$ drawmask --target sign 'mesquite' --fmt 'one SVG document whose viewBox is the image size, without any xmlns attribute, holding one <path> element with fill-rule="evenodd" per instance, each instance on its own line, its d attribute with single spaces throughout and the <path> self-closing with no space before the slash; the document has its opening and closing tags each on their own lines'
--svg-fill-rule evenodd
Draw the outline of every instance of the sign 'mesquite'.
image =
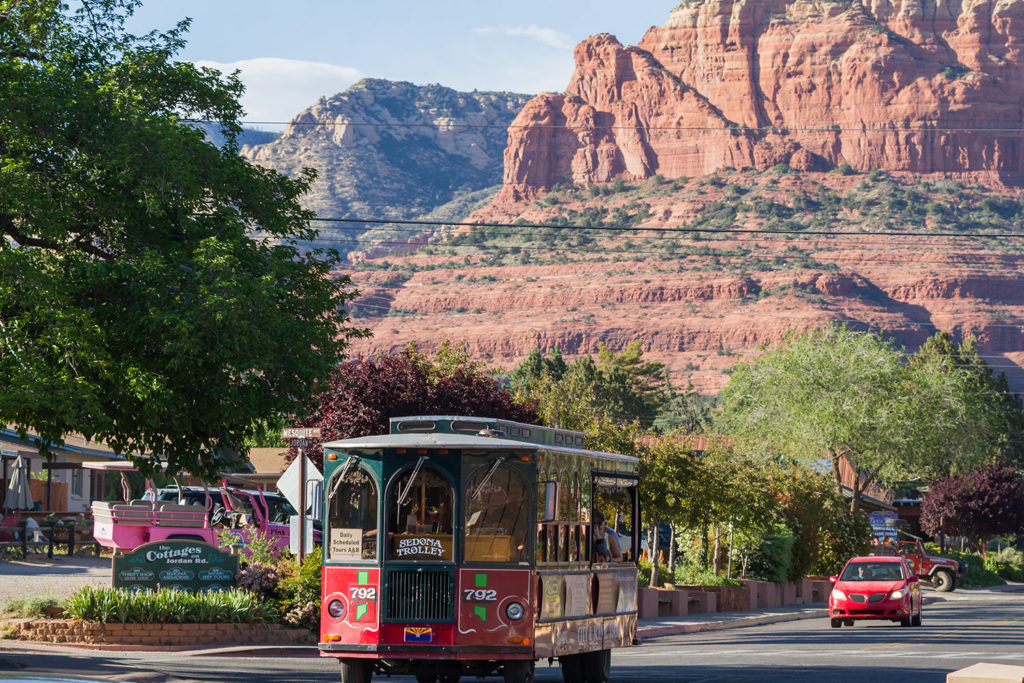
<svg viewBox="0 0 1024 683">
<path fill-rule="evenodd" d="M 114 558 L 112 576 L 114 588 L 123 588 L 131 591 L 152 590 L 167 588 L 199 593 L 223 591 L 235 586 L 237 582 L 239 558 L 204 542 L 180 539 L 155 542 L 143 545 L 128 554 Z"/>
</svg>

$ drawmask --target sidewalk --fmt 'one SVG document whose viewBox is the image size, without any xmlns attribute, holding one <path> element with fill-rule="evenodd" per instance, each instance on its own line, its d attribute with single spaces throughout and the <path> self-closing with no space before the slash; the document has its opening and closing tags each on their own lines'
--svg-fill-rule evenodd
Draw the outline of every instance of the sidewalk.
<svg viewBox="0 0 1024 683">
<path fill-rule="evenodd" d="M 641 642 L 653 638 L 664 636 L 763 625 L 812 618 L 823 618 L 828 616 L 828 607 L 823 603 L 817 603 L 744 611 L 695 614 L 677 617 L 662 617 L 655 619 L 641 619 L 638 624 L 638 637 Z"/>
</svg>

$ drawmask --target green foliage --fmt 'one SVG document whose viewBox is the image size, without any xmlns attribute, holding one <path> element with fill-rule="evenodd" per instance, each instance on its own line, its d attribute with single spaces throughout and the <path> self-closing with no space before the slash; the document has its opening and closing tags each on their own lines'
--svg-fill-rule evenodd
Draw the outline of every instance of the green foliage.
<svg viewBox="0 0 1024 683">
<path fill-rule="evenodd" d="M 748 575 L 756 579 L 780 583 L 784 583 L 790 579 L 793 560 L 794 537 L 791 531 L 784 527 L 777 527 L 764 535 L 759 543 L 750 554 L 748 569 Z"/>
<path fill-rule="evenodd" d="M 720 396 L 723 409 L 717 428 L 736 437 L 738 447 L 767 456 L 782 454 L 809 464 L 828 460 L 836 472 L 840 458 L 846 458 L 854 468 L 867 474 L 867 480 L 887 482 L 917 476 L 935 476 L 974 465 L 988 457 L 993 436 L 983 416 L 984 395 L 972 389 L 968 374 L 957 368 L 945 368 L 932 364 L 908 364 L 901 353 L 890 343 L 870 333 L 855 332 L 842 327 L 831 327 L 798 334 L 791 333 L 777 346 L 751 362 L 738 365 Z M 856 508 L 860 490 L 856 490 L 853 504 Z"/>
<path fill-rule="evenodd" d="M 65 599 L 62 605 L 68 618 L 105 623 L 262 623 L 271 621 L 275 618 L 274 610 L 252 593 L 234 589 L 222 592 L 198 594 L 166 589 L 135 592 L 119 589 L 84 587 Z"/>
<path fill-rule="evenodd" d="M 238 153 L 241 84 L 238 78 L 173 59 L 183 46 L 187 21 L 164 33 L 131 36 L 124 22 L 139 2 L 128 0 L 65 4 L 33 0 L 4 4 L 0 16 L 0 312 L 3 340 L 0 350 L 0 422 L 38 434 L 43 451 L 73 430 L 125 454 L 149 453 L 168 462 L 170 470 L 187 470 L 209 478 L 259 433 L 261 423 L 295 412 L 302 397 L 337 364 L 355 331 L 346 326 L 345 304 L 353 297 L 348 278 L 332 277 L 338 254 L 300 248 L 317 235 L 299 201 L 316 175 L 309 169 L 292 178 L 247 162 Z M 184 119 L 218 120 L 226 141 L 220 150 Z M 155 460 L 141 457 L 136 463 L 149 474 Z"/>
<path fill-rule="evenodd" d="M 642 587 L 651 586 L 652 564 L 648 559 L 641 558 L 638 563 L 638 584 Z M 655 587 L 660 587 L 673 582 L 673 578 L 666 567 L 663 563 L 658 566 L 658 580 Z"/>
<path fill-rule="evenodd" d="M 704 569 L 698 566 L 687 564 L 676 567 L 674 578 L 674 584 L 710 586 L 738 586 L 742 585 L 739 581 Z"/>
<path fill-rule="evenodd" d="M 989 550 L 984 557 L 984 566 L 987 571 L 992 572 L 1004 579 L 1015 582 L 1024 582 L 1024 553 L 1008 545 L 995 551 Z"/>
<path fill-rule="evenodd" d="M 1020 467 L 1024 465 L 1024 401 L 1019 394 L 1012 392 L 1005 372 L 996 376 L 979 352 L 977 341 L 974 337 L 967 337 L 958 346 L 947 332 L 938 332 L 924 342 L 912 359 L 912 363 L 919 365 L 934 365 L 949 371 L 956 370 L 965 374 L 967 389 L 979 397 L 980 419 L 987 423 L 987 430 L 993 439 L 989 442 L 994 458 Z"/>
<path fill-rule="evenodd" d="M 954 559 L 962 565 L 967 563 L 967 573 L 959 579 L 958 585 L 964 588 L 976 588 L 999 585 L 1005 585 L 1006 581 L 996 573 L 995 568 L 987 568 L 985 559 L 978 553 L 972 553 L 952 551 L 948 551 L 941 555 Z M 927 551 L 932 554 L 940 554 L 930 545 Z"/>
<path fill-rule="evenodd" d="M 19 599 L 14 599 L 7 601 L 0 613 L 4 618 L 37 618 L 45 616 L 47 609 L 59 606 L 58 600 L 52 597 L 47 596 L 45 597 L 34 597 Z"/>
</svg>

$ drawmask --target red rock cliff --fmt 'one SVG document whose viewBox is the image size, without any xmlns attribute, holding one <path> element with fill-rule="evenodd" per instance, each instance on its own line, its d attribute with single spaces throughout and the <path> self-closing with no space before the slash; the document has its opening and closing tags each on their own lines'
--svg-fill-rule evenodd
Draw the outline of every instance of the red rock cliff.
<svg viewBox="0 0 1024 683">
<path fill-rule="evenodd" d="M 510 129 L 500 203 L 528 199 L 556 183 L 586 184 L 646 178 L 658 173 L 670 177 L 698 176 L 725 167 L 765 169 L 784 162 L 800 170 L 822 170 L 845 163 L 860 171 L 875 168 L 926 173 L 991 174 L 1006 183 L 1020 184 L 1024 178 L 1021 129 L 1024 122 L 1024 0 L 683 0 L 663 26 L 650 28 L 638 47 L 625 47 L 607 33 L 584 40 L 575 50 L 576 70 L 564 94 L 543 94 L 529 101 Z"/>
</svg>

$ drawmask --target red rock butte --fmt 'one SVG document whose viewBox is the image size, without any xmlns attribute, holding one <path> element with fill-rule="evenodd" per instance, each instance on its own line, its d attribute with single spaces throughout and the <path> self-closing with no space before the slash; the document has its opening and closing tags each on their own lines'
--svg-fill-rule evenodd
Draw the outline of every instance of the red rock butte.
<svg viewBox="0 0 1024 683">
<path fill-rule="evenodd" d="M 672 11 L 666 25 L 650 28 L 637 47 L 623 46 L 609 33 L 590 37 L 575 48 L 576 70 L 564 94 L 541 94 L 529 102 L 512 125 L 505 154 L 504 185 L 497 202 L 511 203 L 533 198 L 557 183 L 587 185 L 619 179 L 638 180 L 660 174 L 670 178 L 700 176 L 724 167 L 766 169 L 784 163 L 800 171 L 826 170 L 845 164 L 860 172 L 872 169 L 991 177 L 1005 185 L 1020 185 L 1024 179 L 1024 156 L 1021 152 L 1024 26 L 1024 0 L 684 0 Z"/>
</svg>

